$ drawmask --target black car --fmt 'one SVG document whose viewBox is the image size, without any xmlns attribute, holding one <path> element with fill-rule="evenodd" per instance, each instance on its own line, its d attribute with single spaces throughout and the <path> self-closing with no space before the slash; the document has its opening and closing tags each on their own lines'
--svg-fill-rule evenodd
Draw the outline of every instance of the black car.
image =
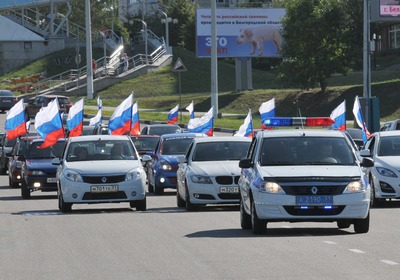
<svg viewBox="0 0 400 280">
<path fill-rule="evenodd" d="M 16 138 L 12 140 L 7 139 L 6 135 L 5 133 L 2 137 L 0 149 L 0 174 L 5 175 L 7 171 L 9 158 L 11 156 L 11 152 L 13 147 L 15 144 L 17 139 Z"/>
<path fill-rule="evenodd" d="M 9 110 L 18 102 L 18 98 L 9 90 L 0 90 L 0 110 L 3 112 L 7 110 Z"/>
<path fill-rule="evenodd" d="M 60 106 L 60 112 L 64 113 L 68 113 L 73 104 L 72 103 L 69 97 L 60 95 L 38 95 L 34 97 L 28 100 L 29 101 L 25 104 L 25 108 L 26 116 L 29 118 L 35 118 L 36 115 L 42 107 L 45 107 L 52 101 L 56 98 L 58 98 L 59 108 Z"/>
</svg>

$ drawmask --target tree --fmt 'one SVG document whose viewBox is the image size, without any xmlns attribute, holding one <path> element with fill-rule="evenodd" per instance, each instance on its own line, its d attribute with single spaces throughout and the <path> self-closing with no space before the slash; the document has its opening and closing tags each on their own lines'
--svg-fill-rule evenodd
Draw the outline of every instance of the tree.
<svg viewBox="0 0 400 280">
<path fill-rule="evenodd" d="M 350 71 L 350 67 L 354 62 L 354 54 L 351 53 L 352 42 L 348 42 L 350 28 L 348 22 L 348 17 L 344 8 L 345 1 L 337 0 L 294 0 L 286 2 L 286 14 L 281 21 L 282 35 L 284 42 L 282 53 L 284 59 L 278 69 L 279 71 L 278 79 L 285 84 L 291 86 L 299 86 L 303 89 L 308 89 L 314 87 L 318 82 L 322 92 L 325 92 L 327 85 L 327 80 L 332 74 L 337 73 L 345 74 Z"/>
</svg>

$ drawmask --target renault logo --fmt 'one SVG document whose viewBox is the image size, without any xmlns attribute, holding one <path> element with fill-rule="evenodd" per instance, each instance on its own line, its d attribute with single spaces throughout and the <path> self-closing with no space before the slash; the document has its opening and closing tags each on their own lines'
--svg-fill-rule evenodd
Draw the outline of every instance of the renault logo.
<svg viewBox="0 0 400 280">
<path fill-rule="evenodd" d="M 311 188 L 312 195 L 313 193 L 314 195 L 317 194 L 318 190 L 318 188 L 314 186 L 314 187 Z"/>
<path fill-rule="evenodd" d="M 106 177 L 102 177 L 102 182 L 105 183 L 106 183 L 107 179 Z"/>
</svg>

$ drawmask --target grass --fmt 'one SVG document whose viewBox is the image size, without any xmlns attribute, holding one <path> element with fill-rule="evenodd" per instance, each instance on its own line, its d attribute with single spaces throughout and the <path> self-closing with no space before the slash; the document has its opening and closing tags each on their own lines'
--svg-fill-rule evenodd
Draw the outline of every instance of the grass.
<svg viewBox="0 0 400 280">
<path fill-rule="evenodd" d="M 218 59 L 218 112 L 224 116 L 215 120 L 215 127 L 222 127 L 238 129 L 249 109 L 253 112 L 253 128 L 260 127 L 258 109 L 262 102 L 275 98 L 276 102 L 276 112 L 278 116 L 328 116 L 342 101 L 346 100 L 347 120 L 353 120 L 352 109 L 355 96 L 363 97 L 363 71 L 355 71 L 345 76 L 341 75 L 333 75 L 328 81 L 328 91 L 323 95 L 317 87 L 310 90 L 286 89 L 276 82 L 274 71 L 253 70 L 252 75 L 254 90 L 237 92 L 235 81 L 235 66 L 230 59 Z M 179 91 L 179 74 L 172 72 L 172 66 L 117 84 L 97 93 L 103 101 L 103 105 L 115 107 L 133 91 L 139 106 L 140 118 L 159 121 L 166 121 L 166 112 L 180 103 L 183 110 L 193 99 L 195 112 L 207 112 L 211 106 L 211 79 L 210 70 L 211 64 L 209 58 L 196 58 L 193 53 L 180 48 L 174 48 L 174 64 L 176 59 L 180 58 L 188 70 L 180 74 L 181 87 Z M 384 70 L 389 66 L 400 63 L 400 56 L 395 53 L 377 57 L 377 64 L 381 66 L 371 72 L 371 88 L 372 96 L 379 98 L 381 122 L 389 120 L 400 118 L 400 99 L 397 94 L 400 87 L 400 70 Z M 38 60 L 27 66 L 0 77 L 1 89 L 10 86 L 9 80 L 13 78 L 32 75 L 46 71 L 49 76 L 57 74 L 76 66 L 73 61 L 67 64 L 54 65 L 54 59 L 74 55 L 74 50 L 65 50 L 48 56 Z M 102 49 L 94 49 L 94 57 L 101 57 Z M 85 105 L 96 105 L 96 100 L 86 100 Z M 187 123 L 189 118 L 184 114 L 180 123 Z M 156 109 L 160 112 L 145 112 L 141 109 Z M 84 61 L 84 49 L 81 49 L 81 56 Z M 228 113 L 240 114 L 236 116 L 227 116 Z M 112 111 L 105 111 L 104 114 L 112 115 Z M 73 97 L 75 101 L 82 97 Z M 90 114 L 91 112 L 85 109 L 85 113 Z"/>
</svg>

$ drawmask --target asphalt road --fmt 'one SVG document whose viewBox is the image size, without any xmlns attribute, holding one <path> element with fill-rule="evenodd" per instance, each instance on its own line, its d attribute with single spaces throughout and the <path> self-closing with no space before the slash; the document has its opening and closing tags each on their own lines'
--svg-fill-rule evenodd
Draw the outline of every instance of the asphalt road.
<svg viewBox="0 0 400 280">
<path fill-rule="evenodd" d="M 4 175 L 0 177 L 0 280 L 28 279 L 32 280 L 79 279 L 276 279 L 398 279 L 400 272 L 400 261 L 399 220 L 400 201 L 393 202 L 383 208 L 371 209 L 371 226 L 368 234 L 354 234 L 352 225 L 349 229 L 338 229 L 334 223 L 269 223 L 266 235 L 255 236 L 249 231 L 240 229 L 238 206 L 217 207 L 209 206 L 191 213 L 176 207 L 176 193 L 171 190 L 160 196 L 149 194 L 147 198 L 148 211 L 138 212 L 129 208 L 129 204 L 104 204 L 74 205 L 72 213 L 64 214 L 59 211 L 55 192 L 43 193 L 33 193 L 30 200 L 22 200 L 20 190 L 8 187 L 8 177 Z"/>
</svg>

